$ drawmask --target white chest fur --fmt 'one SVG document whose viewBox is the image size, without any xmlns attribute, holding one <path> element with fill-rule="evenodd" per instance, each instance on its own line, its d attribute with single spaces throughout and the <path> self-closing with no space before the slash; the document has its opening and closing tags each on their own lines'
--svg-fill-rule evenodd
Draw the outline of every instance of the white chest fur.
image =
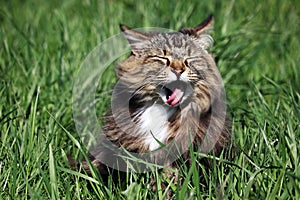
<svg viewBox="0 0 300 200">
<path fill-rule="evenodd" d="M 140 124 L 142 129 L 146 135 L 145 134 L 145 139 L 144 141 L 145 145 L 149 145 L 149 150 L 152 151 L 160 147 L 160 146 L 159 142 L 163 144 L 168 135 L 168 130 L 169 124 L 168 120 L 169 116 L 173 113 L 173 111 L 164 106 L 157 104 L 155 104 L 148 108 L 147 108 L 141 116 Z"/>
</svg>

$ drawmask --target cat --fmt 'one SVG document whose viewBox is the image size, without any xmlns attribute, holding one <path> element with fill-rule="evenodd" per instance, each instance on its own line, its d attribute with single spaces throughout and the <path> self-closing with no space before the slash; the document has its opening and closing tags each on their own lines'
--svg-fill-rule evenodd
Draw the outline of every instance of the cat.
<svg viewBox="0 0 300 200">
<path fill-rule="evenodd" d="M 226 116 L 225 94 L 223 90 L 222 81 L 213 57 L 209 50 L 213 46 L 212 32 L 214 19 L 212 15 L 194 28 L 184 28 L 176 32 L 142 32 L 131 29 L 124 25 L 119 25 L 131 47 L 131 55 L 116 67 L 116 74 L 121 83 L 115 90 L 116 108 L 112 109 L 104 118 L 103 134 L 100 140 L 105 140 L 114 145 L 117 150 L 123 149 L 136 155 L 145 155 L 145 159 L 150 162 L 166 166 L 172 166 L 178 158 L 188 161 L 190 157 L 190 150 L 213 154 L 218 157 L 223 150 L 228 148 L 231 139 L 230 132 L 230 122 Z M 90 152 L 89 157 L 93 165 L 97 167 L 102 174 L 107 173 L 107 166 L 114 168 L 121 165 L 127 166 L 125 162 L 112 160 L 111 158 L 115 151 L 105 147 L 105 145 L 100 145 Z M 88 161 L 83 161 L 83 167 L 89 172 Z"/>
</svg>

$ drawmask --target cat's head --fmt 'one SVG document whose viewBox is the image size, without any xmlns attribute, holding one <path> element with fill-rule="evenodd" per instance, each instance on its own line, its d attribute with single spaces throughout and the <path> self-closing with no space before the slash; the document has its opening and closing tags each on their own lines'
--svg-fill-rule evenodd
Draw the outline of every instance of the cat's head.
<svg viewBox="0 0 300 200">
<path fill-rule="evenodd" d="M 211 100 L 210 94 L 214 89 L 214 85 L 219 84 L 220 78 L 213 57 L 208 53 L 208 49 L 213 45 L 213 40 L 210 34 L 213 28 L 213 17 L 209 16 L 207 19 L 195 28 L 184 28 L 176 32 L 169 32 L 165 33 L 155 32 L 141 32 L 133 30 L 124 25 L 120 26 L 132 49 L 132 55 L 118 66 L 117 71 L 118 76 L 125 82 L 133 87 L 137 95 L 145 96 L 145 100 L 159 101 L 172 107 L 179 105 L 188 99 L 196 100 L 208 101 L 206 108 Z"/>
</svg>

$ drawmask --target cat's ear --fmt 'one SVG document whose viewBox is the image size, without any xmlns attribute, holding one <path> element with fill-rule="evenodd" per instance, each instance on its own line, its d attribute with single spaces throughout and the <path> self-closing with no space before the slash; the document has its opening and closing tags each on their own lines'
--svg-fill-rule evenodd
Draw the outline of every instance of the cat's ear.
<svg viewBox="0 0 300 200">
<path fill-rule="evenodd" d="M 120 24 L 120 28 L 123 32 L 125 37 L 128 41 L 132 49 L 132 52 L 135 54 L 139 52 L 139 50 L 143 49 L 143 46 L 144 48 L 146 42 L 149 40 L 149 36 L 144 33 L 133 30 L 127 26 L 122 24 Z"/>
<path fill-rule="evenodd" d="M 179 31 L 180 32 L 184 34 L 188 34 L 189 35 L 197 38 L 201 46 L 205 49 L 206 49 L 210 48 L 213 44 L 213 39 L 210 34 L 212 33 L 213 29 L 214 22 L 214 18 L 213 15 L 211 15 L 196 27 L 192 28 L 184 28 Z"/>
</svg>

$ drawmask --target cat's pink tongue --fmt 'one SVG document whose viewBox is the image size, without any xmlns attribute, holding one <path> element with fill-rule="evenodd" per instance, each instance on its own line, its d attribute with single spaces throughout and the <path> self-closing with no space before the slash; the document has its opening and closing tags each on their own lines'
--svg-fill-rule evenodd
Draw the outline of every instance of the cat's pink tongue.
<svg viewBox="0 0 300 200">
<path fill-rule="evenodd" d="M 168 104 L 172 106 L 175 106 L 181 99 L 184 93 L 184 92 L 177 88 L 176 88 L 171 95 L 167 101 Z"/>
</svg>

